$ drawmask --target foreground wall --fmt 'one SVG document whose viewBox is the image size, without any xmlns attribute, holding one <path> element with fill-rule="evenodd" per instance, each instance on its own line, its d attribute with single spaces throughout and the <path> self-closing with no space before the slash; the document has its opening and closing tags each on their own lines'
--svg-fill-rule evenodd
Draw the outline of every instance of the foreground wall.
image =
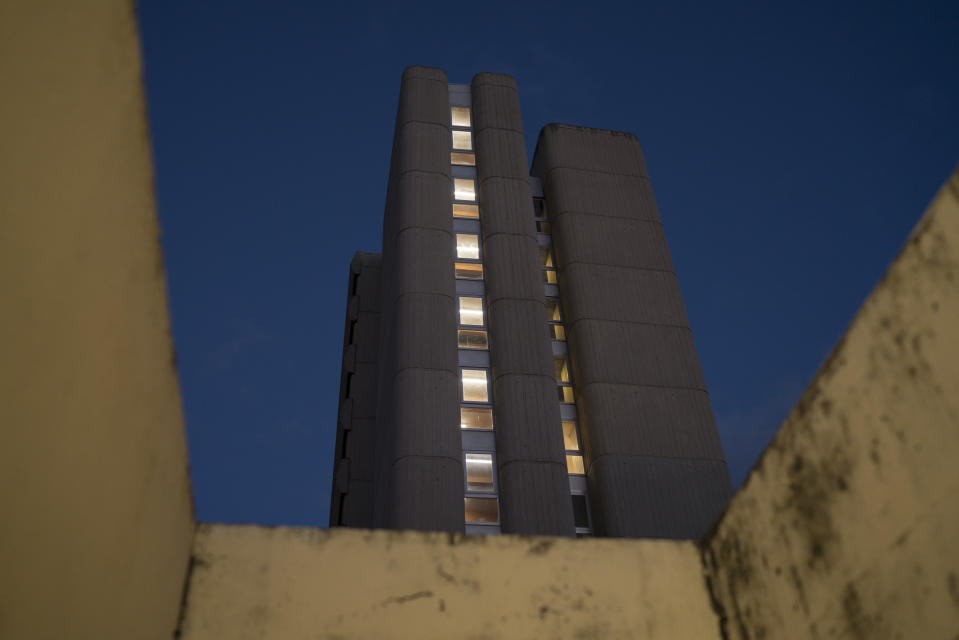
<svg viewBox="0 0 959 640">
<path fill-rule="evenodd" d="M 959 636 L 959 316 L 959 175 L 956 171 L 941 190 L 892 266 L 862 308 L 736 496 L 705 546 L 705 558 L 726 638 L 798 637 L 829 638 L 954 638 Z"/>
<path fill-rule="evenodd" d="M 0 2 L 0 302 L 0 430 L 0 638 L 170 638 L 176 626 L 193 534 L 193 525 L 184 435 L 158 234 L 136 22 L 130 2 Z"/>
</svg>

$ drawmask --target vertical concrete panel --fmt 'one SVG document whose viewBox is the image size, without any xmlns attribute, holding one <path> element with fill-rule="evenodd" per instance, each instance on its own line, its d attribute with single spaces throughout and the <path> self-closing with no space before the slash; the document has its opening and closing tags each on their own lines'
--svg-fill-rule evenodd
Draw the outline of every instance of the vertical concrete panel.
<svg viewBox="0 0 959 640">
<path fill-rule="evenodd" d="M 330 503 L 329 526 L 371 527 L 373 523 L 373 505 L 372 498 L 373 466 L 376 438 L 376 403 L 377 399 L 379 330 L 379 285 L 382 261 L 379 254 L 356 252 L 351 263 L 348 281 L 347 310 L 344 333 L 344 366 L 342 374 L 333 465 L 334 479 Z M 347 360 L 351 360 L 351 369 L 347 370 Z"/>
<path fill-rule="evenodd" d="M 639 145 L 631 134 L 549 124 L 540 134 L 532 172 L 540 178 L 547 199 L 577 397 L 596 534 L 610 536 L 680 538 L 699 538 L 729 498 L 731 488 L 694 344 Z"/>
<path fill-rule="evenodd" d="M 451 211 L 452 199 L 449 158 L 450 121 L 447 78 L 441 70 L 411 66 L 403 73 L 392 155 L 383 234 L 383 268 L 380 286 L 381 307 L 376 450 L 374 468 L 374 525 L 382 527 L 463 531 L 462 470 L 458 424 L 459 387 L 456 342 L 455 290 L 452 270 L 453 240 Z"/>
<path fill-rule="evenodd" d="M 478 179 L 489 312 L 489 323 L 502 529 L 506 533 L 573 535 L 574 529 L 549 338 L 546 329 L 545 301 L 538 269 L 538 257 L 518 94 L 515 82 L 510 76 L 482 73 L 473 78 L 472 93 Z"/>
<path fill-rule="evenodd" d="M 0 3 L 0 278 L 2 353 L 0 368 L 0 574 L 0 637 L 37 639 L 170 638 L 176 627 L 193 535 L 193 523 L 186 448 L 157 221 L 137 30 L 132 2 L 36 2 L 13 0 Z"/>
<path fill-rule="evenodd" d="M 790 637 L 839 638 L 955 638 L 959 633 L 959 511 L 956 497 L 959 492 L 959 186 L 959 170 L 942 189 L 896 259 L 865 303 L 765 452 L 705 545 L 708 578 L 722 619 L 723 637 L 732 639 Z"/>
</svg>

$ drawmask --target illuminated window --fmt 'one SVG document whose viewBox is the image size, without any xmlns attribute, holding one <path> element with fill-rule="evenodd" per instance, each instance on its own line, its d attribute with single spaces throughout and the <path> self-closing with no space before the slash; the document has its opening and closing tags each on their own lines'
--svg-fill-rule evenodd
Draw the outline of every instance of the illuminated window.
<svg viewBox="0 0 959 640">
<path fill-rule="evenodd" d="M 567 403 L 572 403 L 575 401 L 574 397 L 573 388 L 570 386 L 557 386 L 558 391 L 559 401 Z"/>
<path fill-rule="evenodd" d="M 576 423 L 571 421 L 562 421 L 562 426 L 564 441 L 564 448 L 568 451 L 578 451 L 580 447 L 576 426 Z"/>
<path fill-rule="evenodd" d="M 452 130 L 452 148 L 456 150 L 463 150 L 468 151 L 472 150 L 472 142 L 471 133 L 468 131 L 464 131 Z"/>
<path fill-rule="evenodd" d="M 461 369 L 461 376 L 463 396 L 463 400 L 467 402 L 489 402 L 487 371 L 484 369 L 464 369 Z"/>
<path fill-rule="evenodd" d="M 476 201 L 476 196 L 475 181 L 472 179 L 454 178 L 454 199 L 459 200 Z"/>
<path fill-rule="evenodd" d="M 475 166 L 475 157 L 473 153 L 457 152 L 451 152 L 451 165 L 468 166 Z"/>
<path fill-rule="evenodd" d="M 493 463 L 492 454 L 486 453 L 465 453 L 465 462 L 466 490 L 470 492 L 494 492 L 493 469 Z"/>
<path fill-rule="evenodd" d="M 466 107 L 451 107 L 451 124 L 455 127 L 471 127 L 470 109 Z"/>
<path fill-rule="evenodd" d="M 460 218 L 479 218 L 479 214 L 478 205 L 473 204 L 453 203 L 453 216 Z"/>
<path fill-rule="evenodd" d="M 537 231 L 541 233 L 551 233 L 550 223 L 545 221 L 537 221 L 536 223 Z"/>
<path fill-rule="evenodd" d="M 554 357 L 554 370 L 557 383 L 569 383 L 570 381 L 567 359 L 563 357 Z"/>
<path fill-rule="evenodd" d="M 590 528 L 590 522 L 586 496 L 582 494 L 571 494 L 575 526 L 578 528 Z"/>
<path fill-rule="evenodd" d="M 455 272 L 455 277 L 461 279 L 469 279 L 478 280 L 483 278 L 483 268 L 481 264 L 475 263 L 470 263 L 454 262 Z"/>
<path fill-rule="evenodd" d="M 494 524 L 499 521 L 498 514 L 498 504 L 496 498 L 488 498 L 468 497 L 464 499 L 465 505 L 465 521 L 468 523 L 490 523 Z"/>
<path fill-rule="evenodd" d="M 566 341 L 565 327 L 561 324 L 550 324 L 550 335 L 552 339 Z"/>
<path fill-rule="evenodd" d="M 548 320 L 554 322 L 561 322 L 562 318 L 560 310 L 559 300 L 556 298 L 547 298 L 546 300 Z"/>
<path fill-rule="evenodd" d="M 576 475 L 585 475 L 583 460 L 581 455 L 566 454 L 566 458 L 568 473 Z"/>
<path fill-rule="evenodd" d="M 553 268 L 555 267 L 552 257 L 552 253 L 549 246 L 540 246 L 539 249 L 540 263 L 542 267 Z"/>
<path fill-rule="evenodd" d="M 458 329 L 458 347 L 461 349 L 488 349 L 488 341 L 487 332 L 483 330 L 478 330 Z"/>
<path fill-rule="evenodd" d="M 479 259 L 479 236 L 475 234 L 470 234 L 456 233 L 456 257 L 462 259 Z"/>
<path fill-rule="evenodd" d="M 556 270 L 552 269 L 545 269 L 542 271 L 542 275 L 544 282 L 551 284 L 557 284 L 557 274 Z"/>
<path fill-rule="evenodd" d="M 487 407 L 467 407 L 461 407 L 461 429 L 480 429 L 489 430 L 493 429 L 493 416 L 492 409 Z"/>
<path fill-rule="evenodd" d="M 483 303 L 483 299 L 476 297 L 459 297 L 459 322 L 461 325 L 476 326 L 484 326 L 485 322 L 484 318 Z"/>
</svg>

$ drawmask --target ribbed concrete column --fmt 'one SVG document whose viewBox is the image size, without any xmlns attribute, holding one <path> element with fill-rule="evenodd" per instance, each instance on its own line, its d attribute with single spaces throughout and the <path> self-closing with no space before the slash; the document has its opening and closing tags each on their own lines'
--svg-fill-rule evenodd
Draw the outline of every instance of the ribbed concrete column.
<svg viewBox="0 0 959 640">
<path fill-rule="evenodd" d="M 584 447 L 595 532 L 605 536 L 695 538 L 704 534 L 732 494 L 729 477 L 691 332 L 639 144 L 631 134 L 553 124 L 542 129 L 532 171 L 541 179 L 549 208 Z"/>
<path fill-rule="evenodd" d="M 486 283 L 502 530 L 506 533 L 562 535 L 573 535 L 574 527 L 561 431 L 559 409 L 546 318 L 543 284 L 539 272 L 538 256 L 518 95 L 515 81 L 510 76 L 482 73 L 473 78 L 472 93 Z"/>
<path fill-rule="evenodd" d="M 394 140 L 384 222 L 381 297 L 380 379 L 377 406 L 377 444 L 375 482 L 375 524 L 382 527 L 428 530 L 464 531 L 462 462 L 459 426 L 459 387 L 456 342 L 455 290 L 452 269 L 453 244 L 452 197 L 449 157 L 450 122 L 447 77 L 441 70 L 410 66 L 403 75 Z"/>
</svg>

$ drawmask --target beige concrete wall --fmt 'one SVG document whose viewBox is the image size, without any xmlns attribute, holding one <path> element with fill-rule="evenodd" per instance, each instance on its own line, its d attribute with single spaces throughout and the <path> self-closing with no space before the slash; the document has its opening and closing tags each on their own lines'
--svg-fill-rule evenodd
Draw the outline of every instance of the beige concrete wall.
<svg viewBox="0 0 959 640">
<path fill-rule="evenodd" d="M 193 529 L 185 444 L 156 217 L 137 28 L 131 2 L 6 0 L 0 4 L 0 427 L 0 638 L 170 638 L 176 624 Z"/>
<path fill-rule="evenodd" d="M 730 639 L 797 637 L 822 638 L 959 638 L 959 175 L 956 171 L 941 190 L 892 266 L 862 308 L 733 501 L 704 548 L 710 581 Z"/>
<path fill-rule="evenodd" d="M 197 532 L 196 557 L 183 624 L 183 640 L 219 639 L 384 638 L 714 638 L 718 627 L 702 579 L 699 556 L 692 542 L 525 538 L 509 536 L 472 537 L 450 534 L 340 529 L 326 530 L 202 524 Z"/>
</svg>

